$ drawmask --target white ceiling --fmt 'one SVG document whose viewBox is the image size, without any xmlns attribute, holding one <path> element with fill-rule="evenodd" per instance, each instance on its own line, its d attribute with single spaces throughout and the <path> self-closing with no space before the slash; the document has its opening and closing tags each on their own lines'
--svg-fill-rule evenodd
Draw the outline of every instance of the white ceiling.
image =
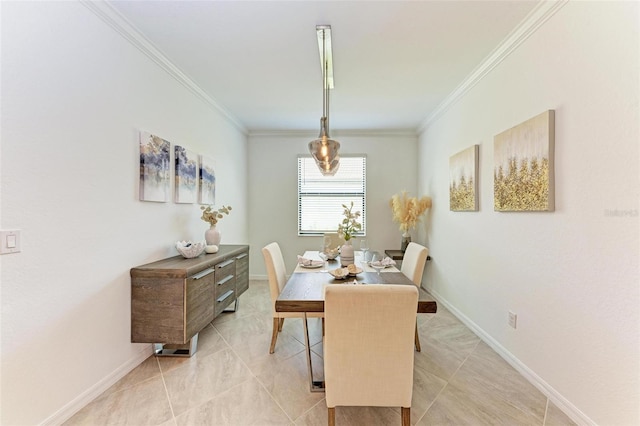
<svg viewBox="0 0 640 426">
<path fill-rule="evenodd" d="M 416 130 L 443 101 L 519 24 L 536 5 L 537 1 L 278 1 L 113 1 L 109 3 L 121 14 L 179 69 L 191 79 L 210 97 L 250 132 L 266 130 L 300 130 L 319 129 L 319 120 L 322 114 L 322 80 L 315 25 L 328 24 L 332 26 L 332 35 L 335 89 L 331 91 L 330 114 L 332 131 L 372 129 Z"/>
</svg>

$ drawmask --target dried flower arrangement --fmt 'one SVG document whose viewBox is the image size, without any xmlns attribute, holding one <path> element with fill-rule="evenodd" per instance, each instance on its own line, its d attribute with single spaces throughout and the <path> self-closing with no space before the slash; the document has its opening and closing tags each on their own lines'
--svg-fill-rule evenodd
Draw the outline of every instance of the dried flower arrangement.
<svg viewBox="0 0 640 426">
<path fill-rule="evenodd" d="M 232 206 L 223 206 L 217 210 L 214 210 L 212 206 L 201 206 L 201 210 L 203 210 L 202 214 L 201 219 L 208 223 L 212 226 L 215 226 L 219 220 L 223 218 L 223 214 L 228 215 L 232 209 Z"/>
<path fill-rule="evenodd" d="M 345 211 L 343 213 L 345 217 L 342 222 L 338 227 L 338 233 L 341 238 L 344 238 L 345 241 L 349 241 L 358 231 L 362 229 L 362 225 L 356 220 L 361 216 L 361 211 L 353 212 L 352 211 L 354 204 L 352 201 L 348 208 L 345 204 L 341 204 Z"/>
<path fill-rule="evenodd" d="M 407 197 L 407 191 L 403 191 L 399 194 L 393 195 L 390 201 L 390 206 L 392 210 L 393 217 L 393 221 L 400 224 L 399 229 L 405 234 L 416 225 L 420 217 L 426 210 L 432 206 L 432 201 L 430 197 L 425 196 L 419 199 L 416 197 Z"/>
</svg>

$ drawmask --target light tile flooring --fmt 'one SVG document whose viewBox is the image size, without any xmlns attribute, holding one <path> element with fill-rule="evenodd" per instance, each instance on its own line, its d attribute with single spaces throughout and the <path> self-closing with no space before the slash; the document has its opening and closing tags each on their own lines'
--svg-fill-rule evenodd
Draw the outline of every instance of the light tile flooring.
<svg viewBox="0 0 640 426">
<path fill-rule="evenodd" d="M 165 426 L 204 425 L 327 425 L 327 410 L 323 393 L 310 393 L 308 383 L 302 323 L 300 319 L 287 319 L 273 355 L 268 354 L 272 322 L 268 284 L 264 281 L 251 281 L 250 289 L 241 296 L 239 312 L 221 315 L 200 333 L 198 352 L 190 358 L 151 357 L 67 421 L 65 425 L 160 425 Z M 573 425 L 572 421 L 447 310 L 440 306 L 437 314 L 420 314 L 418 318 L 422 352 L 415 352 L 414 386 L 411 413 L 412 425 Z M 400 425 L 399 408 L 337 407 L 336 414 L 337 425 Z M 319 319 L 311 319 L 310 327 L 315 373 L 322 375 L 321 323 Z"/>
</svg>

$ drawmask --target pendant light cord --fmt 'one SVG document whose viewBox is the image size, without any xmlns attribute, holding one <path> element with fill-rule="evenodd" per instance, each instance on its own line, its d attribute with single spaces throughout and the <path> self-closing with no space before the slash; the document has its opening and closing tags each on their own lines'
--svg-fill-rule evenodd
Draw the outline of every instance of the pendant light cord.
<svg viewBox="0 0 640 426">
<path fill-rule="evenodd" d="M 328 71 L 327 67 L 326 54 L 326 38 L 325 31 L 323 28 L 322 35 L 322 58 L 323 62 L 322 66 L 323 74 L 323 116 L 325 119 L 325 123 L 324 123 L 327 136 L 328 138 L 328 106 L 327 108 L 328 100 L 328 92 L 327 88 L 328 84 L 327 75 Z"/>
</svg>

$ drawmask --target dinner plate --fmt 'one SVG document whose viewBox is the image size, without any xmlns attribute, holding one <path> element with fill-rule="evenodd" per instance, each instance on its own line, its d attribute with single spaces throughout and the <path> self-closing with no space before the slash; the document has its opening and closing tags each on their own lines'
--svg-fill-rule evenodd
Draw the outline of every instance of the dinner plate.
<svg viewBox="0 0 640 426">
<path fill-rule="evenodd" d="M 322 262 L 318 263 L 312 262 L 313 263 L 309 265 L 301 264 L 299 265 L 304 268 L 311 269 L 319 268 L 323 266 L 323 264 Z"/>
</svg>

